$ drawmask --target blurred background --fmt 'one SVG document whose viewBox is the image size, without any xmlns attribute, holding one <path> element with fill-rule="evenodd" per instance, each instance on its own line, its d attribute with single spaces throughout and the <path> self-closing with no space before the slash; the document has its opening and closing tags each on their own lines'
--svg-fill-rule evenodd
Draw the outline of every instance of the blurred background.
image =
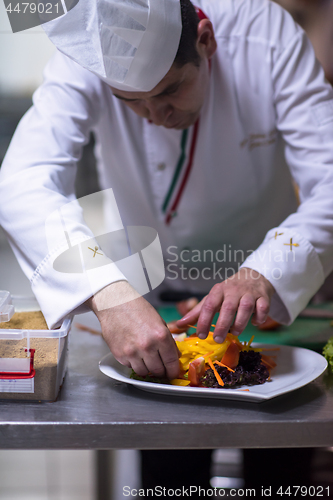
<svg viewBox="0 0 333 500">
<path fill-rule="evenodd" d="M 94 451 L 0 451 L 0 500 L 92 500 L 96 498 L 95 469 L 96 464 Z M 18 122 L 27 109 L 31 106 L 31 98 L 34 91 L 42 81 L 43 68 L 55 50 L 40 27 L 13 34 L 6 13 L 4 3 L 0 0 L 0 166 Z M 307 32 L 313 44 L 316 54 L 324 69 L 327 79 L 333 84 L 333 0 L 279 0 L 279 2 Z M 13 294 L 31 295 L 29 283 L 17 264 L 0 226 L 0 289 L 8 290 Z M 214 486 L 242 487 L 240 450 L 219 450 L 215 453 L 212 474 Z M 113 460 L 117 480 L 113 487 L 113 498 L 117 500 L 122 497 L 120 489 L 125 480 L 123 475 L 125 469 L 127 472 L 127 484 L 130 475 L 133 487 L 137 486 L 138 478 L 139 457 L 135 451 L 114 451 Z M 79 166 L 76 187 L 78 197 L 95 192 L 98 186 L 93 150 L 94 142 L 92 137 L 90 142 L 85 148 Z M 333 464 L 332 457 L 333 453 L 329 450 L 317 450 L 313 477 L 322 484 L 331 481 Z"/>
<path fill-rule="evenodd" d="M 314 47 L 318 59 L 321 63 L 324 69 L 327 78 L 333 85 L 333 4 L 332 0 L 278 0 L 277 2 L 289 12 L 297 23 L 306 31 Z"/>
</svg>

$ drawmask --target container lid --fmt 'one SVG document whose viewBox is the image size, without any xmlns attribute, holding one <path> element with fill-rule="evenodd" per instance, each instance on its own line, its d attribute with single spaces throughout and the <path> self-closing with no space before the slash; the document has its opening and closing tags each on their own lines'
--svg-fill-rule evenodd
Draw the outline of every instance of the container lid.
<svg viewBox="0 0 333 500">
<path fill-rule="evenodd" d="M 14 314 L 15 310 L 14 305 L 12 305 L 12 299 L 11 294 L 7 291 L 1 291 L 0 289 L 0 323 L 2 322 L 6 322 L 10 321 L 10 320 Z"/>
</svg>

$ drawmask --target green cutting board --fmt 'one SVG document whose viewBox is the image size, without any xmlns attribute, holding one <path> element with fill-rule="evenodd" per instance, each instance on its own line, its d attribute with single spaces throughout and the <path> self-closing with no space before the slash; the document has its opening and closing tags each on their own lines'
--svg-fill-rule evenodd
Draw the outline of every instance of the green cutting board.
<svg viewBox="0 0 333 500">
<path fill-rule="evenodd" d="M 278 344 L 298 346 L 320 351 L 329 338 L 333 336 L 333 331 L 332 320 L 327 319 L 297 318 L 291 326 L 281 326 L 278 330 L 262 332 L 250 323 L 248 325 L 240 337 L 240 341 L 248 341 L 254 335 L 255 337 L 254 342 L 270 344 Z M 159 312 L 163 319 L 167 322 L 181 318 L 175 307 L 161 307 Z M 333 303 L 320 304 L 319 308 L 323 308 L 333 310 Z M 188 333 L 192 333 L 196 330 L 190 329 Z M 217 316 L 216 314 L 213 323 L 216 323 Z"/>
</svg>

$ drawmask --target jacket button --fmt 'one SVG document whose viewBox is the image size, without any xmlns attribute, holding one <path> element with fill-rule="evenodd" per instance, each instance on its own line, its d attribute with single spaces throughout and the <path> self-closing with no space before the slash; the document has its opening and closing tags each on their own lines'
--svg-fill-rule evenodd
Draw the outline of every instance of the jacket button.
<svg viewBox="0 0 333 500">
<path fill-rule="evenodd" d="M 166 164 L 162 162 L 157 165 L 157 169 L 158 171 L 162 171 L 165 170 L 166 166 Z"/>
</svg>

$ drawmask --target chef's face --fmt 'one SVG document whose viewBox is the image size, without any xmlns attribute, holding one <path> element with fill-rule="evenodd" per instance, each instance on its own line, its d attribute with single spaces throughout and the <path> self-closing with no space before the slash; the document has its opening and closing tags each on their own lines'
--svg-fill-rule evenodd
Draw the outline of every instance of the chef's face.
<svg viewBox="0 0 333 500">
<path fill-rule="evenodd" d="M 217 48 L 212 26 L 209 20 L 205 19 L 199 23 L 198 28 L 197 50 L 200 57 L 200 63 L 198 67 L 192 63 L 188 63 L 181 67 L 177 67 L 174 63 L 166 75 L 154 89 L 149 92 L 132 92 L 122 91 L 111 87 L 115 97 L 121 100 L 138 115 L 151 121 L 156 125 L 162 126 L 167 128 L 184 129 L 195 123 L 200 113 L 208 86 L 209 76 L 209 60 Z"/>
</svg>

